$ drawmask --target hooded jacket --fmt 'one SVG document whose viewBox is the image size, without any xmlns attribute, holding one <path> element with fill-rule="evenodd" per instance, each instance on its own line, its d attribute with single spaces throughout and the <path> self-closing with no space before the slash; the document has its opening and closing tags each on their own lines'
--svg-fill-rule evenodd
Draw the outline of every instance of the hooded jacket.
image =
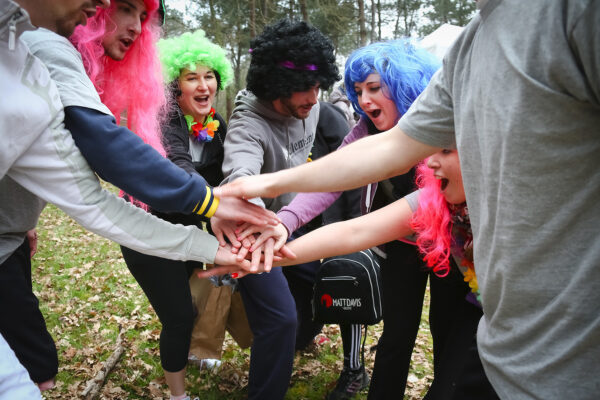
<svg viewBox="0 0 600 400">
<path fill-rule="evenodd" d="M 225 153 L 223 165 L 224 183 L 229 182 L 241 177 L 273 172 L 297 166 L 307 162 L 315 137 L 319 115 L 320 107 L 318 103 L 313 107 L 308 117 L 303 120 L 288 116 L 284 116 L 275 111 L 271 103 L 259 100 L 254 94 L 247 90 L 241 90 L 236 97 L 234 110 L 229 122 L 228 132 L 225 142 Z M 254 202 L 276 212 L 282 207 L 288 204 L 294 197 L 296 193 L 287 193 L 274 198 L 255 199 Z"/>
<path fill-rule="evenodd" d="M 70 134 L 63 126 L 64 115 L 63 107 L 56 85 L 50 78 L 49 72 L 39 59 L 33 56 L 20 37 L 24 31 L 34 29 L 25 10 L 10 0 L 0 0 L 0 143 L 0 252 L 0 264 L 23 242 L 27 230 L 34 228 L 44 204 L 37 196 L 56 205 L 87 229 L 143 253 L 174 259 L 213 262 L 218 246 L 216 239 L 197 228 L 170 224 L 159 219 L 103 190 L 98 179 L 77 148 Z"/>
</svg>

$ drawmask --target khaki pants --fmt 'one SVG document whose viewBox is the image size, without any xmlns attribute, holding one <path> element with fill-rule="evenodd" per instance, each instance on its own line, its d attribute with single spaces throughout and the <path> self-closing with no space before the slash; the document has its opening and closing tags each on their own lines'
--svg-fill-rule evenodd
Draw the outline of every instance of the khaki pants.
<svg viewBox="0 0 600 400">
<path fill-rule="evenodd" d="M 216 287 L 207 279 L 200 279 L 193 273 L 189 281 L 193 300 L 199 314 L 196 320 L 192 334 L 190 348 L 190 353 L 201 359 L 220 359 L 222 354 L 222 347 L 226 329 L 241 348 L 249 348 L 252 342 L 252 335 L 246 315 L 243 302 L 239 292 L 232 293 L 231 286 Z"/>
</svg>

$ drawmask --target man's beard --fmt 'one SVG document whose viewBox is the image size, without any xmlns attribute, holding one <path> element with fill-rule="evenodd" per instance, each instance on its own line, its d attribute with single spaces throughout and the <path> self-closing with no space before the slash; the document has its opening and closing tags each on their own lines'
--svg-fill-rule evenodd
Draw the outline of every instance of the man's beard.
<svg viewBox="0 0 600 400">
<path fill-rule="evenodd" d="M 293 104 L 289 101 L 289 99 L 284 98 L 280 100 L 283 106 L 284 105 L 287 110 L 291 115 L 292 116 L 297 119 L 303 119 L 307 118 L 310 112 L 310 111 L 304 115 L 300 114 L 300 108 L 304 106 L 304 105 L 297 106 Z M 307 106 L 311 106 L 312 109 L 312 105 L 308 104 L 305 105 Z"/>
</svg>

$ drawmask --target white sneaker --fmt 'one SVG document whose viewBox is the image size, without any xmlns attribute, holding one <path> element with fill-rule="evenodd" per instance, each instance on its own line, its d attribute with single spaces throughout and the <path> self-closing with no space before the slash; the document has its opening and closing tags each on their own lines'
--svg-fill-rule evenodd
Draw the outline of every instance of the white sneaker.
<svg viewBox="0 0 600 400">
<path fill-rule="evenodd" d="M 194 355 L 193 354 L 189 354 L 188 358 L 188 362 L 195 365 L 200 369 L 214 370 L 218 369 L 221 365 L 223 361 L 216 359 L 200 359 Z"/>
<path fill-rule="evenodd" d="M 201 368 L 205 368 L 208 370 L 214 370 L 218 369 L 221 365 L 222 364 L 221 360 L 215 359 L 202 359 L 201 362 Z"/>
</svg>

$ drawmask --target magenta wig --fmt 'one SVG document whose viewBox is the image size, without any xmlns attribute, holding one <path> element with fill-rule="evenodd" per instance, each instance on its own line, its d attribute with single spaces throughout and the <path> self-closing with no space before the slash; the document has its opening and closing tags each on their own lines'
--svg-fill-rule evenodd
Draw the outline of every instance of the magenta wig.
<svg viewBox="0 0 600 400">
<path fill-rule="evenodd" d="M 452 237 L 452 219 L 448 204 L 441 192 L 441 181 L 435 178 L 433 170 L 427 167 L 426 160 L 418 165 L 416 173 L 416 186 L 420 189 L 418 210 L 413 214 L 410 224 L 417 236 L 417 245 L 428 267 L 432 268 L 434 273 L 441 277 L 446 276 L 450 270 L 449 260 Z"/>
<path fill-rule="evenodd" d="M 110 16 L 119 1 L 113 1 L 108 10 L 98 8 L 95 17 L 88 19 L 87 26 L 78 26 L 70 39 L 81 54 L 86 72 L 95 86 L 103 103 L 109 108 L 119 123 L 122 112 L 127 111 L 127 126 L 147 143 L 165 156 L 165 151 L 161 143 L 160 124 L 166 105 L 166 100 L 160 64 L 156 47 L 160 34 L 158 19 L 159 0 L 144 0 L 148 17 L 143 21 L 141 34 L 134 42 L 122 61 L 116 61 L 105 55 L 102 40 L 110 23 Z"/>
</svg>

